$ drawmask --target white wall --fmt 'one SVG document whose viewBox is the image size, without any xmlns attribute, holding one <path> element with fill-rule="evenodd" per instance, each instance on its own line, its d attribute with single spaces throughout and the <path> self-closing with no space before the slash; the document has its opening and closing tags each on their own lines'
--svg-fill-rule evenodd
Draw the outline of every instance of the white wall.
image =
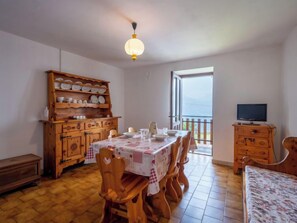
<svg viewBox="0 0 297 223">
<path fill-rule="evenodd" d="M 297 99 L 296 92 L 297 82 L 297 25 L 292 31 L 284 43 L 283 52 L 283 87 L 282 85 L 283 93 L 283 136 L 297 136 Z"/>
<path fill-rule="evenodd" d="M 38 122 L 44 109 L 47 104 L 47 79 L 44 71 L 51 69 L 59 70 L 59 50 L 39 43 L 4 32 L 0 31 L 0 131 L 0 159 L 29 153 L 33 153 L 43 157 L 43 131 L 42 124 Z M 92 60 L 66 52 L 62 52 L 62 66 L 62 71 L 69 72 L 111 81 L 111 94 L 113 107 L 112 110 L 114 115 L 120 115 L 124 117 L 124 88 L 123 84 L 124 76 L 123 71 L 117 68 Z M 122 132 L 123 126 L 123 117 L 120 122 L 120 129 Z"/>
<path fill-rule="evenodd" d="M 281 46 L 274 46 L 264 48 L 247 50 L 216 56 L 167 64 L 130 69 L 125 70 L 125 101 L 126 127 L 131 126 L 138 128 L 148 126 L 149 122 L 154 120 L 158 123 L 158 127 L 169 126 L 170 82 L 170 71 L 214 66 L 214 83 L 213 106 L 214 134 L 213 156 L 215 160 L 229 162 L 233 162 L 233 130 L 232 125 L 236 120 L 236 105 L 239 103 L 268 103 L 268 122 L 276 125 L 278 130 L 276 138 L 277 157 L 279 153 L 280 111 L 280 107 L 281 50 Z"/>
</svg>

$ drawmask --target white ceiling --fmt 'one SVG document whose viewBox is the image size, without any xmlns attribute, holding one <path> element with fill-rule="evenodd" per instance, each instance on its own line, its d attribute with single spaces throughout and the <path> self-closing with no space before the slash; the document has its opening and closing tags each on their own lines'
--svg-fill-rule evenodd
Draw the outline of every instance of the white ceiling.
<svg viewBox="0 0 297 223">
<path fill-rule="evenodd" d="M 242 49 L 280 43 L 292 28 L 297 25 L 297 0 L 0 0 L 0 29 L 36 41 L 122 68 L 175 61 L 207 56 Z M 129 56 L 124 53 L 124 44 L 130 37 L 132 33 L 131 21 L 136 21 L 138 25 L 136 32 L 145 45 L 144 53 L 137 61 L 132 62 Z"/>
</svg>

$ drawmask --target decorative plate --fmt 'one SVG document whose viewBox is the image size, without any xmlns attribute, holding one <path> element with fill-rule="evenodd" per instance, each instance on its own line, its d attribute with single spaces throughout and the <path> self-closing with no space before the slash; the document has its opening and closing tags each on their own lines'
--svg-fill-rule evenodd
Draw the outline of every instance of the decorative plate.
<svg viewBox="0 0 297 223">
<path fill-rule="evenodd" d="M 63 81 L 65 79 L 61 78 L 57 78 L 54 80 L 59 81 Z"/>
<path fill-rule="evenodd" d="M 106 92 L 107 88 L 105 85 L 101 85 L 98 92 L 100 94 L 104 94 Z"/>
<path fill-rule="evenodd" d="M 92 95 L 90 99 L 91 99 L 91 103 L 96 104 L 98 103 L 98 99 L 96 95 Z"/>
<path fill-rule="evenodd" d="M 71 84 L 63 83 L 62 82 L 60 87 L 62 87 L 60 88 L 66 90 L 70 90 L 72 86 Z"/>
<path fill-rule="evenodd" d="M 136 135 L 138 134 L 135 132 L 124 132 L 123 135 L 124 135 L 128 138 L 131 138 L 135 136 Z"/>
<path fill-rule="evenodd" d="M 91 88 L 91 92 L 94 93 L 99 93 L 100 87 L 99 85 L 94 85 L 94 88 Z"/>
<path fill-rule="evenodd" d="M 103 96 L 99 96 L 98 99 L 98 100 L 100 104 L 104 104 L 105 102 L 105 98 Z"/>
<path fill-rule="evenodd" d="M 77 81 L 79 82 L 74 82 L 76 83 L 72 85 L 72 90 L 79 91 L 80 91 L 82 87 L 83 86 L 79 85 L 83 83 L 81 82 Z"/>
<path fill-rule="evenodd" d="M 88 84 L 84 84 L 86 85 L 82 87 L 82 91 L 87 92 L 89 92 L 91 90 L 91 86 L 93 86 L 89 83 L 86 83 Z"/>
<path fill-rule="evenodd" d="M 164 141 L 168 136 L 164 134 L 157 134 L 152 137 L 156 139 L 156 141 Z"/>
</svg>

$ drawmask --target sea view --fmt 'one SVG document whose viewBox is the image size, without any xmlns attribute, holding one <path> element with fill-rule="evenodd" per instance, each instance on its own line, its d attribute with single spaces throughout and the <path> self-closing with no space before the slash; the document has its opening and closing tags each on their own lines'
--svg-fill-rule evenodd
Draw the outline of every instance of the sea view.
<svg viewBox="0 0 297 223">
<path fill-rule="evenodd" d="M 183 120 L 189 118 L 191 121 L 193 117 L 196 122 L 199 117 L 202 122 L 206 119 L 208 121 L 206 130 L 208 134 L 210 131 L 210 123 L 209 123 L 212 118 L 212 76 L 202 76 L 204 77 L 188 78 L 183 79 L 182 106 L 182 110 Z M 200 126 L 202 133 L 204 127 L 202 123 Z M 198 127 L 198 123 L 195 123 L 195 131 Z"/>
</svg>

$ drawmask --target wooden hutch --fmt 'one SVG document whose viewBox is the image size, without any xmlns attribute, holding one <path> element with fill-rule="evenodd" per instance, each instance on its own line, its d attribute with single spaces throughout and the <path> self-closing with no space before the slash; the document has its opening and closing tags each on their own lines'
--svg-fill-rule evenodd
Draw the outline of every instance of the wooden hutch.
<svg viewBox="0 0 297 223">
<path fill-rule="evenodd" d="M 86 153 L 92 142 L 103 140 L 107 138 L 110 130 L 113 129 L 118 130 L 118 117 L 112 117 L 109 84 L 110 82 L 51 70 L 46 73 L 48 73 L 48 98 L 49 120 L 44 122 L 44 174 L 51 174 L 54 178 L 58 178 L 61 174 L 64 168 L 84 161 Z"/>
<path fill-rule="evenodd" d="M 236 175 L 242 167 L 242 162 L 243 157 L 248 156 L 255 161 L 260 163 L 269 164 L 273 163 L 274 159 L 274 143 L 275 127 L 274 125 L 262 124 L 257 125 L 249 124 L 237 123 L 233 124 L 234 128 L 234 163 L 233 170 Z"/>
</svg>

